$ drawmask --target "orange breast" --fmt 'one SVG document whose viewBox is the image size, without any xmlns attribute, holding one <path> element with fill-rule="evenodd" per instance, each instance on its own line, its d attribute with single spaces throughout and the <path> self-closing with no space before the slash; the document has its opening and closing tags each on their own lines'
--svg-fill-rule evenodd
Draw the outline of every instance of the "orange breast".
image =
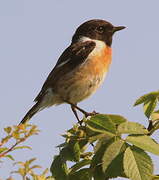
<svg viewBox="0 0 159 180">
<path fill-rule="evenodd" d="M 93 53 L 88 56 L 88 58 L 85 63 L 81 66 L 80 67 L 74 76 L 75 77 L 78 79 L 85 81 L 89 80 L 89 78 L 97 77 L 101 78 L 101 79 L 105 77 L 105 75 L 107 72 L 111 63 L 112 55 L 112 51 L 110 47 L 107 47 L 105 44 L 105 46 L 98 51 L 98 50 L 93 52 Z"/>
<path fill-rule="evenodd" d="M 110 47 L 104 46 L 106 47 L 102 49 L 100 53 L 98 53 L 92 57 L 91 61 L 92 65 L 89 67 L 93 67 L 94 71 L 95 74 L 98 75 L 102 74 L 108 71 L 109 65 L 111 64 L 112 56 L 112 49 Z"/>
</svg>

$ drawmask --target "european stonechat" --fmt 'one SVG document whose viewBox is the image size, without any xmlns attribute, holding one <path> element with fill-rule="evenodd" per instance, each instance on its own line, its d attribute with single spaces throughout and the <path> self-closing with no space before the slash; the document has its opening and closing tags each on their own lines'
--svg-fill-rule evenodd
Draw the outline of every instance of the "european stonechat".
<svg viewBox="0 0 159 180">
<path fill-rule="evenodd" d="M 119 31 L 125 28 L 124 26 L 120 26 L 116 27 L 104 20 L 93 19 L 86 22 L 79 26 L 73 35 L 71 45 L 63 52 L 52 71 L 51 71 L 43 85 L 41 91 L 35 99 L 36 104 L 31 108 L 20 123 L 24 123 L 30 119 L 33 115 L 47 107 L 54 105 L 58 105 L 64 103 L 70 104 L 73 111 L 79 121 L 76 110 L 77 109 L 81 111 L 86 114 L 86 112 L 78 107 L 77 103 L 87 98 L 97 90 L 102 83 L 108 71 L 112 58 L 112 51 L 111 46 L 112 42 L 112 38 L 115 32 Z"/>
</svg>

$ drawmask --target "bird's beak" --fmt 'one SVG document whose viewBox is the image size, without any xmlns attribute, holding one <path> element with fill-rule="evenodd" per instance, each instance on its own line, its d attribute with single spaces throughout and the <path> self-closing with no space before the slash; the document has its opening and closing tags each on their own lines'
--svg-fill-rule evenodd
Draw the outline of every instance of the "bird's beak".
<svg viewBox="0 0 159 180">
<path fill-rule="evenodd" d="M 113 32 L 114 34 L 117 30 L 118 31 L 122 30 L 126 28 L 125 26 L 118 26 L 113 28 Z"/>
</svg>

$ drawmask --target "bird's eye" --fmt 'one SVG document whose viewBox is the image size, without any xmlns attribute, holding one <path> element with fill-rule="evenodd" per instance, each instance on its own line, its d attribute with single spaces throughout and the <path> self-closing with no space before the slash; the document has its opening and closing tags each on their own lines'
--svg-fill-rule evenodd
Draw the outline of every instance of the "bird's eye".
<svg viewBox="0 0 159 180">
<path fill-rule="evenodd" d="M 99 28 L 98 26 L 96 30 L 101 33 L 105 32 L 104 31 L 104 27 L 103 26 L 99 26 Z"/>
</svg>

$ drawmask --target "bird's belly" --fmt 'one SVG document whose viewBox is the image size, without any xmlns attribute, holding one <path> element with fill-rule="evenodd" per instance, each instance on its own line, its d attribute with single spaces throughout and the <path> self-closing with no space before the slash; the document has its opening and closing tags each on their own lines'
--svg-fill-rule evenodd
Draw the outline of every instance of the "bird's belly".
<svg viewBox="0 0 159 180">
<path fill-rule="evenodd" d="M 59 92 L 62 98 L 63 99 L 68 101 L 72 103 L 77 103 L 85 99 L 95 92 L 102 83 L 104 79 L 104 76 L 101 77 L 99 76 L 90 77 L 90 79 L 88 76 L 81 78 L 81 76 L 80 75 L 79 80 L 77 76 L 74 80 L 71 79 L 65 82 L 60 89 L 60 92 Z"/>
<path fill-rule="evenodd" d="M 104 80 L 107 73 L 107 69 L 103 70 L 105 71 L 100 71 L 96 72 L 94 71 L 98 71 L 96 69 L 88 70 L 88 71 L 84 68 L 81 69 L 69 77 L 73 77 L 71 78 L 63 80 L 58 91 L 58 92 L 62 98 L 63 99 L 68 101 L 72 103 L 77 103 L 85 99 L 91 95 L 91 94 L 95 93 Z"/>
<path fill-rule="evenodd" d="M 102 83 L 107 73 L 109 66 L 111 62 L 111 52 L 109 55 L 108 50 L 106 50 L 99 56 L 92 57 L 88 57 L 88 60 L 72 72 L 70 72 L 70 74 L 62 78 L 58 85 L 59 89 L 58 88 L 58 93 L 64 101 L 65 100 L 66 100 L 72 103 L 77 103 L 85 99 L 91 95 L 92 94 L 96 92 L 96 91 Z"/>
<path fill-rule="evenodd" d="M 91 95 L 96 92 L 96 91 L 102 83 L 104 79 L 105 76 L 96 76 L 89 78 L 85 78 L 80 80 L 73 84 L 72 85 L 69 90 L 67 96 L 68 94 L 69 101 L 73 103 L 76 103 L 81 101 L 87 98 Z"/>
</svg>

